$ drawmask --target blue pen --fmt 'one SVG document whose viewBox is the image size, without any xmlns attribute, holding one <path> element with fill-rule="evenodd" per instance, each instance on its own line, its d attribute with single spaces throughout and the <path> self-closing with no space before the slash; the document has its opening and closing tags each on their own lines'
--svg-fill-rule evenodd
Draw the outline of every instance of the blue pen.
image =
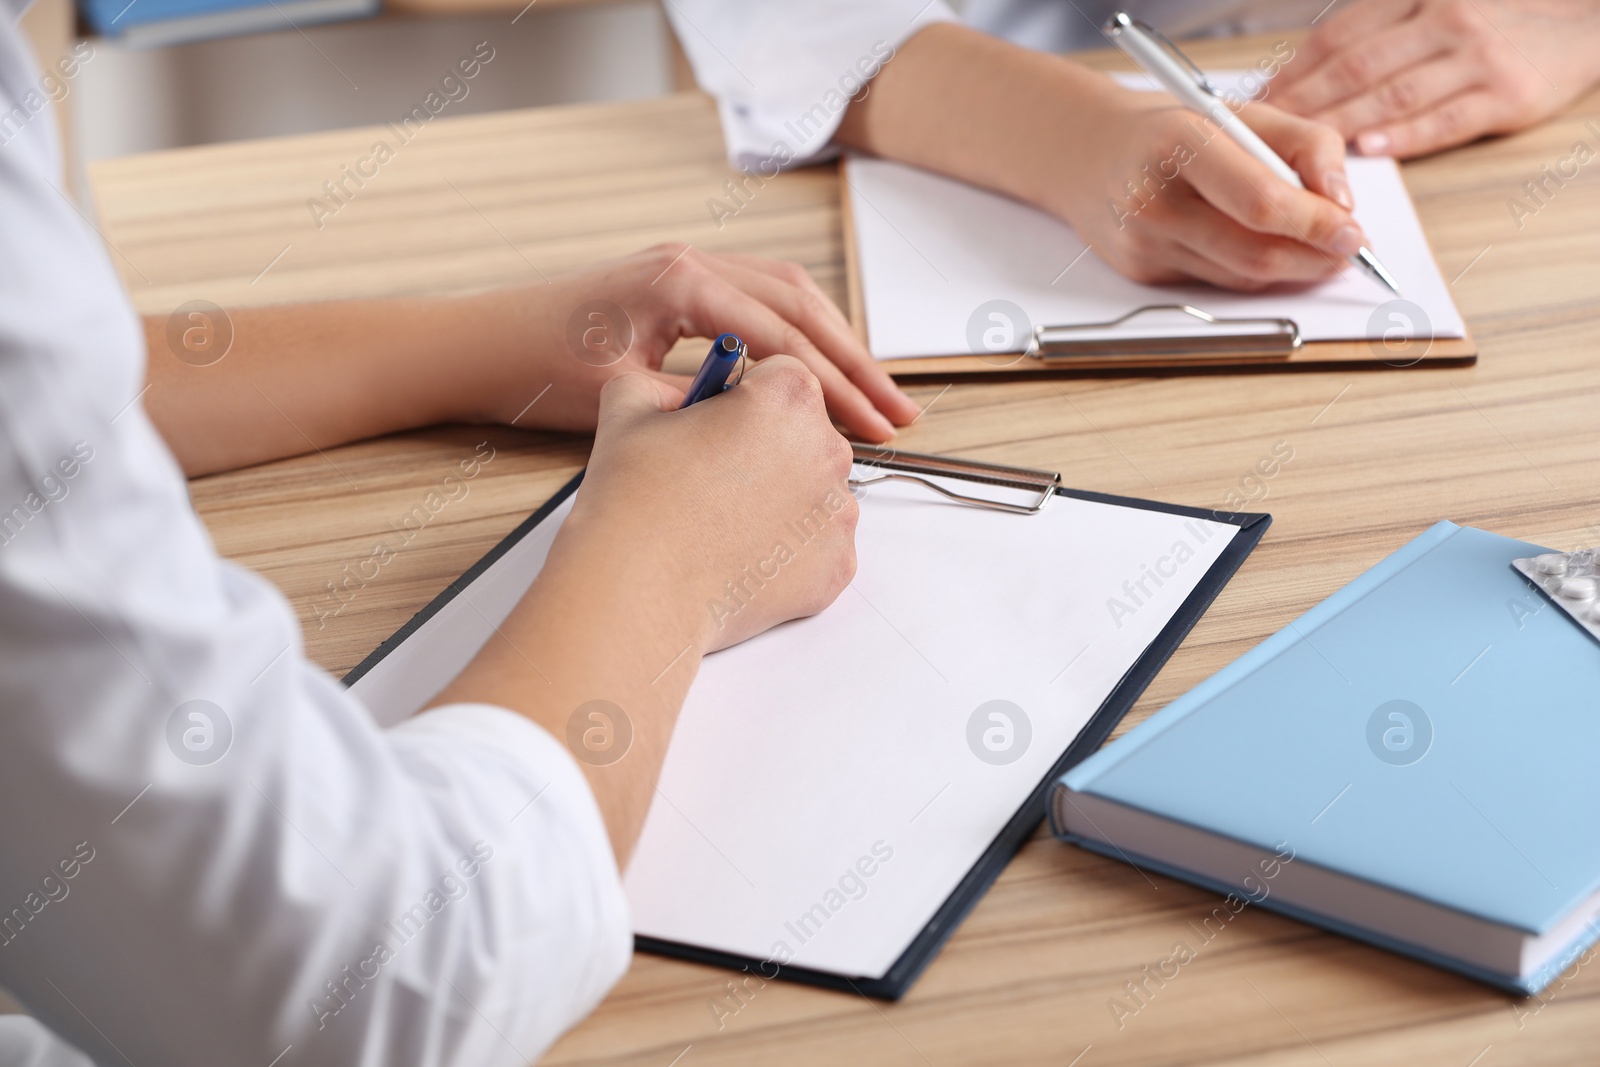
<svg viewBox="0 0 1600 1067">
<path fill-rule="evenodd" d="M 747 355 L 747 347 L 734 333 L 723 333 L 715 339 L 706 358 L 688 389 L 683 408 L 719 394 L 732 385 L 727 379 Z"/>
</svg>

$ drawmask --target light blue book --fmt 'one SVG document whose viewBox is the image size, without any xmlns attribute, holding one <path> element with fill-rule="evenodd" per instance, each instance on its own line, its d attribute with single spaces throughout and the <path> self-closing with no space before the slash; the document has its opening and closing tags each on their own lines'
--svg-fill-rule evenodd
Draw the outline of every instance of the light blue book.
<svg viewBox="0 0 1600 1067">
<path fill-rule="evenodd" d="M 1057 833 L 1091 849 L 1252 902 L 1522 993 L 1536 993 L 1600 936 L 1600 645 L 1512 567 L 1510 562 L 1548 549 L 1443 521 L 1207 681 L 1065 774 L 1051 793 L 1051 819 Z"/>
<path fill-rule="evenodd" d="M 78 0 L 78 7 L 90 28 L 96 33 L 132 47 L 158 47 L 260 32 L 290 31 L 325 22 L 373 16 L 379 12 L 382 0 Z"/>
</svg>

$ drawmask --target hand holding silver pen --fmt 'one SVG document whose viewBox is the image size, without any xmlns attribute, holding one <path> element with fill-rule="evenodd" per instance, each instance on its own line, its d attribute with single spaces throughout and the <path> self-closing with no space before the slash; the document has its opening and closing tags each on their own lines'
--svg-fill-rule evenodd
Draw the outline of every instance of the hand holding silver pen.
<svg viewBox="0 0 1600 1067">
<path fill-rule="evenodd" d="M 1123 12 L 1119 12 L 1106 23 L 1105 33 L 1111 41 L 1185 106 L 1209 120 L 1231 139 L 1283 181 L 1297 188 L 1305 187 L 1299 175 L 1250 128 L 1235 115 L 1201 70 L 1175 45 L 1157 31 Z M 1350 253 L 1351 261 L 1396 295 L 1400 293 L 1397 282 L 1366 245 L 1362 245 Z"/>
</svg>

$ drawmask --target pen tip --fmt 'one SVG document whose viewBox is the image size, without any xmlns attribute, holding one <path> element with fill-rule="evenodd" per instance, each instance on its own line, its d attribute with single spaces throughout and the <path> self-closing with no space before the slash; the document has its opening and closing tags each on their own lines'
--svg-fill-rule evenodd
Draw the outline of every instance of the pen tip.
<svg viewBox="0 0 1600 1067">
<path fill-rule="evenodd" d="M 1396 281 L 1386 268 L 1376 258 L 1369 248 L 1362 246 L 1355 257 L 1368 273 L 1386 287 L 1397 297 L 1401 297 L 1401 292 Z"/>
</svg>

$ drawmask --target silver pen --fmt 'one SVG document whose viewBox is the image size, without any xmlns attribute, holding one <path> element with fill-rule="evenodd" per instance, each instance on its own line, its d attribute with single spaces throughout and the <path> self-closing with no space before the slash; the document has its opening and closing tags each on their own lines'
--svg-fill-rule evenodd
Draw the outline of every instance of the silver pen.
<svg viewBox="0 0 1600 1067">
<path fill-rule="evenodd" d="M 1155 79 L 1186 107 L 1208 118 L 1245 150 L 1269 168 L 1281 179 L 1298 188 L 1305 188 L 1300 176 L 1247 125 L 1235 115 L 1197 65 L 1160 32 L 1123 12 L 1118 12 L 1105 24 L 1104 33 L 1124 54 Z M 1399 297 L 1400 291 L 1393 277 L 1367 246 L 1362 245 L 1350 260 Z"/>
</svg>

